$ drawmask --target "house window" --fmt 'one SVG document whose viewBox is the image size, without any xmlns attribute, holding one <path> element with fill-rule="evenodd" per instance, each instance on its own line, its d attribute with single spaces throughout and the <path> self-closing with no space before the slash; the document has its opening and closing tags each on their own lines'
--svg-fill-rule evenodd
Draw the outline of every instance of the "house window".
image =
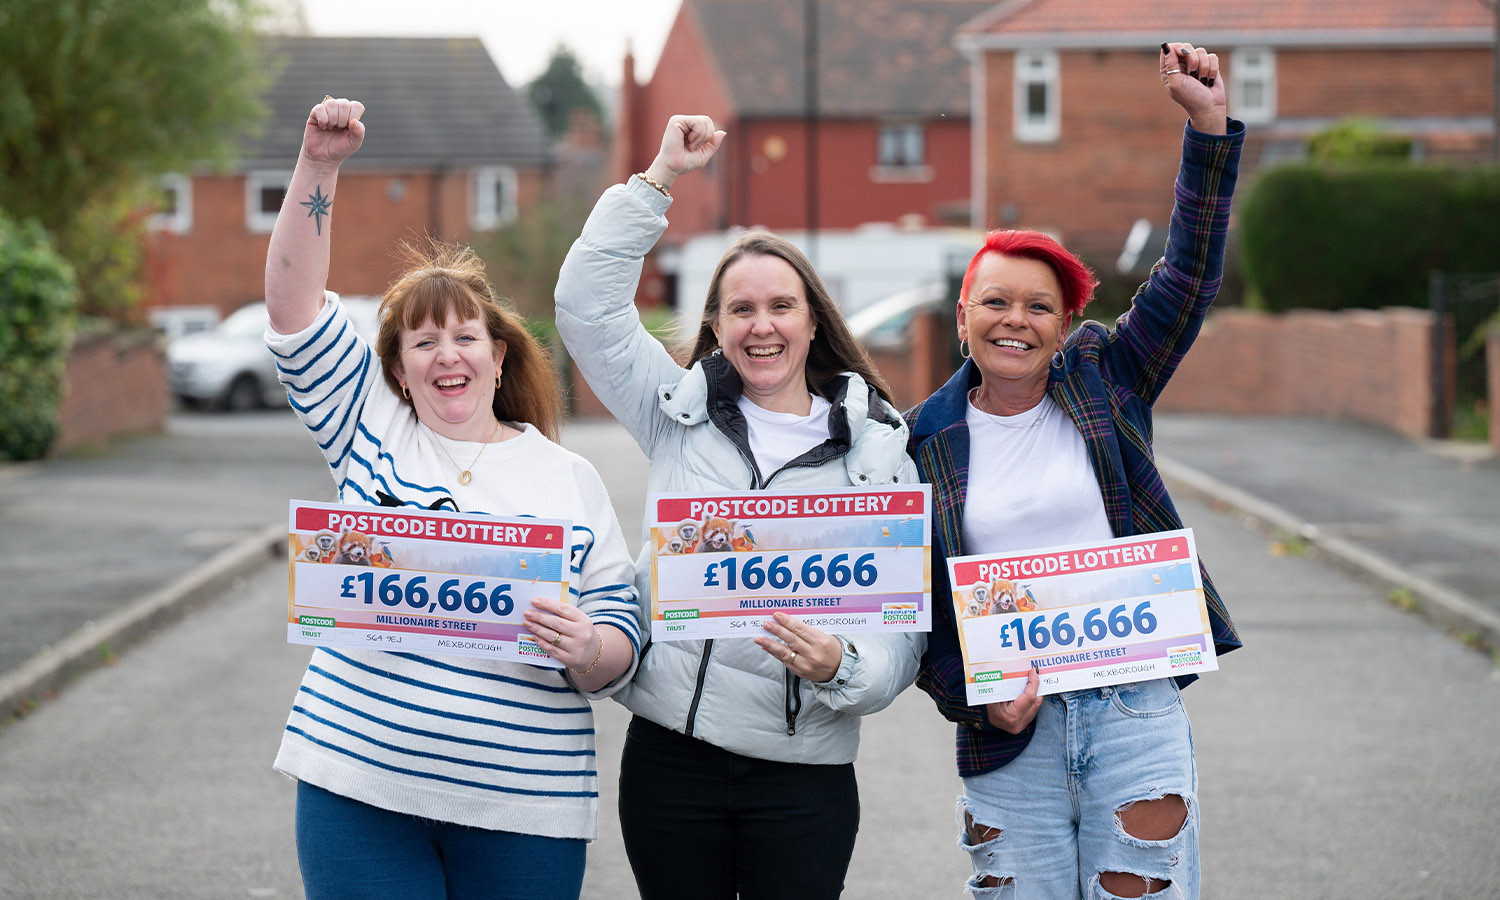
<svg viewBox="0 0 1500 900">
<path fill-rule="evenodd" d="M 924 130 L 921 122 L 894 122 L 880 125 L 878 135 L 878 165 L 887 168 L 909 168 L 922 166 L 925 162 Z"/>
<path fill-rule="evenodd" d="M 492 230 L 510 223 L 517 217 L 516 199 L 517 181 L 515 169 L 508 167 L 482 167 L 474 170 L 471 180 L 473 191 L 471 202 L 471 225 L 476 230 Z"/>
<path fill-rule="evenodd" d="M 163 175 L 158 179 L 156 212 L 150 218 L 149 227 L 154 230 L 167 231 L 178 234 L 183 234 L 190 231 L 192 223 L 192 197 L 191 180 L 187 175 L 173 173 Z"/>
<path fill-rule="evenodd" d="M 1021 51 L 1015 55 L 1014 132 L 1018 140 L 1032 142 L 1057 141 L 1060 131 L 1059 65 L 1057 53 L 1053 51 Z"/>
<path fill-rule="evenodd" d="M 286 171 L 272 172 L 251 172 L 246 175 L 246 228 L 253 233 L 269 233 L 272 229 L 287 193 L 291 173 Z"/>
<path fill-rule="evenodd" d="M 1275 56 L 1272 50 L 1260 48 L 1242 48 L 1234 51 L 1231 58 L 1230 83 L 1233 94 L 1230 100 L 1229 113 L 1249 124 L 1263 124 L 1274 120 L 1276 116 Z"/>
</svg>

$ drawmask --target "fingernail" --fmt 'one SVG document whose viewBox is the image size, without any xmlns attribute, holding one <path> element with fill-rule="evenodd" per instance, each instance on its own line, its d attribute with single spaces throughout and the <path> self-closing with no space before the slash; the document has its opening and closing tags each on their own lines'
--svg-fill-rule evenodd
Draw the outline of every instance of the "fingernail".
<svg viewBox="0 0 1500 900">
<path fill-rule="evenodd" d="M 1199 77 L 1198 80 L 1206 86 L 1211 86 L 1211 80 L 1205 77 Z"/>
<path fill-rule="evenodd" d="M 1169 52 L 1168 43 L 1164 42 L 1160 44 L 1161 52 L 1165 54 Z"/>
<path fill-rule="evenodd" d="M 1211 87 L 1214 86 L 1216 78 L 1211 77 L 1207 79 L 1207 86 Z"/>
</svg>

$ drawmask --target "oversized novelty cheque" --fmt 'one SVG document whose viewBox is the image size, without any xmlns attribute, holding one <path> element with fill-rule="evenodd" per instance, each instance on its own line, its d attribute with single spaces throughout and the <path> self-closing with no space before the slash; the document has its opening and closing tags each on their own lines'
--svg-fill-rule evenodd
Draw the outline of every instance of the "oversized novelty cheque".
<svg viewBox="0 0 1500 900">
<path fill-rule="evenodd" d="M 1218 669 L 1192 530 L 1185 529 L 1091 543 L 1045 548 L 1001 555 L 952 557 L 948 561 L 952 598 L 964 658 L 968 704 L 975 705 L 1015 699 L 1025 688 L 1029 669 L 1036 662 L 1042 695 Z"/>
<path fill-rule="evenodd" d="M 653 493 L 648 499 L 651 523 L 651 634 L 655 641 L 764 635 L 762 624 L 777 610 L 829 633 L 930 631 L 930 487 L 916 486 L 733 493 Z"/>
<path fill-rule="evenodd" d="M 374 507 L 290 500 L 288 642 L 318 646 L 457 655 L 524 662 L 541 666 L 560 667 L 523 627 L 523 614 L 537 597 L 569 601 L 571 522 L 560 520 L 438 512 L 402 507 Z"/>
</svg>

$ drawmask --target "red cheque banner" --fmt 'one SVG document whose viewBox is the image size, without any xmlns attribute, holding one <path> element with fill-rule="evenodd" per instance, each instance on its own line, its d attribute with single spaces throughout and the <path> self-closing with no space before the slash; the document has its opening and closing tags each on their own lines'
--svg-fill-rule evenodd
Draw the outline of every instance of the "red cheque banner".
<svg viewBox="0 0 1500 900">
<path fill-rule="evenodd" d="M 651 522 L 651 622 L 654 641 L 753 636 L 765 633 L 761 625 L 777 610 L 830 633 L 930 630 L 930 488 L 920 486 L 712 494 L 652 494 L 648 499 Z"/>
<path fill-rule="evenodd" d="M 1024 690 L 1032 663 L 1039 668 L 1041 695 L 1218 669 L 1192 531 L 1184 529 L 1094 543 L 1044 548 L 1000 555 L 955 557 L 948 561 L 953 604 L 965 663 L 968 703 L 977 705 L 1014 699 Z"/>
<path fill-rule="evenodd" d="M 560 668 L 522 625 L 522 615 L 536 597 L 569 601 L 571 523 L 566 521 L 322 503 L 291 500 L 289 516 L 288 642 L 307 645 L 442 654 L 507 660 Z"/>
</svg>

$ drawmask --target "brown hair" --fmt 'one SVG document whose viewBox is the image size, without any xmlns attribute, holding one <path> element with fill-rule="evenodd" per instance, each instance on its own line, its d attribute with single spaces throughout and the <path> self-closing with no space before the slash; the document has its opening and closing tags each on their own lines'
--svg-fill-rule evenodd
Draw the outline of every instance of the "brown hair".
<svg viewBox="0 0 1500 900">
<path fill-rule="evenodd" d="M 726 269 L 747 255 L 774 256 L 786 262 L 795 270 L 802 282 L 806 299 L 816 328 L 805 366 L 806 378 L 813 391 L 828 400 L 838 376 L 846 371 L 858 374 L 888 403 L 895 406 L 892 394 L 862 346 L 853 337 L 844 318 L 806 256 L 793 244 L 769 232 L 751 231 L 740 237 L 726 252 L 717 265 L 709 287 L 696 340 L 688 360 L 689 365 L 710 355 L 720 346 L 711 326 L 720 314 L 722 303 L 722 284 Z"/>
<path fill-rule="evenodd" d="M 486 277 L 483 262 L 470 247 L 431 240 L 401 243 L 398 252 L 407 269 L 384 293 L 380 307 L 380 326 L 376 347 L 386 382 L 396 394 L 402 391 L 392 369 L 399 362 L 401 333 L 430 321 L 442 328 L 453 314 L 461 319 L 482 318 L 491 339 L 507 346 L 501 367 L 502 383 L 495 393 L 492 410 L 501 421 L 528 422 L 552 440 L 558 442 L 561 417 L 561 390 L 555 366 L 548 350 L 527 331 L 519 314 L 496 296 Z"/>
</svg>

